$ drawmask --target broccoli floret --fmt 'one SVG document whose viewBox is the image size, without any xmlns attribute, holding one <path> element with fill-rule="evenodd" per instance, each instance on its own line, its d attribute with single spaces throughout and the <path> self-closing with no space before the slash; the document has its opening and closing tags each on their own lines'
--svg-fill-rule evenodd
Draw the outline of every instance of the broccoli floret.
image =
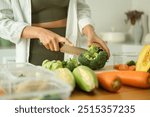
<svg viewBox="0 0 150 117">
<path fill-rule="evenodd" d="M 88 52 L 92 53 L 90 54 L 99 53 L 100 51 L 104 51 L 103 50 L 95 45 L 91 45 L 88 49 Z"/>
<path fill-rule="evenodd" d="M 49 60 L 45 60 L 44 62 L 43 60 L 42 67 L 43 67 L 50 70 L 54 70 L 60 68 L 64 67 L 62 66 L 62 62 L 58 60 L 59 61 L 54 60 L 50 61 Z"/>
<path fill-rule="evenodd" d="M 129 60 L 126 64 L 129 66 L 136 65 L 136 62 L 132 60 L 130 62 Z"/>
<path fill-rule="evenodd" d="M 56 62 L 55 60 L 52 61 L 46 60 L 44 62 L 43 60 L 42 67 L 43 67 L 47 69 L 51 70 L 52 64 Z"/>
<path fill-rule="evenodd" d="M 73 69 L 79 66 L 78 60 L 74 58 L 70 59 L 66 61 L 63 61 L 63 67 L 66 68 L 67 68 L 71 71 L 75 70 Z"/>
<path fill-rule="evenodd" d="M 100 48 L 95 46 L 91 46 L 88 50 L 88 52 L 82 53 L 78 58 L 79 62 L 83 65 L 87 66 L 94 70 L 100 69 L 104 67 L 107 61 L 108 56 L 106 52 L 101 50 Z"/>
<path fill-rule="evenodd" d="M 46 59 L 46 61 L 45 59 L 42 63 L 42 66 L 46 64 L 46 63 L 50 61 Z"/>
<path fill-rule="evenodd" d="M 90 57 L 87 52 L 86 54 L 84 53 L 83 53 L 78 57 L 78 61 L 83 65 L 88 66 L 90 62 Z"/>
<path fill-rule="evenodd" d="M 59 61 L 54 62 L 51 67 L 51 70 L 55 70 L 59 68 L 60 68 L 64 67 L 62 66 L 62 62 L 58 60 Z"/>
</svg>

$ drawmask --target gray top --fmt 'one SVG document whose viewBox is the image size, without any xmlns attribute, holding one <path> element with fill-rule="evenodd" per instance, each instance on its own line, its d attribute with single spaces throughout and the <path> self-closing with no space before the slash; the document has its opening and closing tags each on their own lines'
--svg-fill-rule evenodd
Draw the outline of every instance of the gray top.
<svg viewBox="0 0 150 117">
<path fill-rule="evenodd" d="M 32 23 L 38 23 L 47 22 L 54 21 L 62 19 L 67 18 L 67 14 L 69 3 L 70 0 L 31 0 L 32 2 Z"/>
</svg>

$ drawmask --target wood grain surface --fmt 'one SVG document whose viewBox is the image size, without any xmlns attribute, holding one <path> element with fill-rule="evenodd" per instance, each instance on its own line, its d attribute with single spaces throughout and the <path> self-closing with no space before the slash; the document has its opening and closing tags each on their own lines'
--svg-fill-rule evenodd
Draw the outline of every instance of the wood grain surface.
<svg viewBox="0 0 150 117">
<path fill-rule="evenodd" d="M 114 93 L 108 92 L 101 88 L 99 88 L 92 93 L 87 93 L 82 91 L 78 89 L 77 89 L 74 91 L 69 99 L 72 100 L 150 100 L 150 89 L 143 89 L 135 88 L 131 87 L 123 86 L 119 91 L 118 93 Z"/>
</svg>

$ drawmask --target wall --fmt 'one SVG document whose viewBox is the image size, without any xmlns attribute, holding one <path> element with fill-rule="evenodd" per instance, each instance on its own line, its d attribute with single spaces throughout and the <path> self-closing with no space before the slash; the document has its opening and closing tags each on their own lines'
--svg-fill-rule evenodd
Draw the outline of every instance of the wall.
<svg viewBox="0 0 150 117">
<path fill-rule="evenodd" d="M 132 9 L 142 10 L 146 13 L 150 15 L 150 0 L 132 0 Z"/>
<path fill-rule="evenodd" d="M 125 13 L 127 11 L 131 8 L 131 2 L 132 4 L 131 0 L 86 0 L 90 7 L 92 11 L 92 17 L 95 23 L 95 26 L 98 33 L 101 32 L 107 31 L 111 31 L 112 26 L 113 27 L 117 30 L 115 31 L 126 31 L 128 28 L 129 27 L 125 24 L 124 19 L 126 18 Z"/>
<path fill-rule="evenodd" d="M 149 22 L 148 20 L 149 24 L 148 23 L 149 27 L 149 31 L 150 29 L 150 0 L 132 0 L 132 9 L 136 9 L 139 10 L 144 11 L 144 13 L 148 15 L 148 18 Z"/>
</svg>

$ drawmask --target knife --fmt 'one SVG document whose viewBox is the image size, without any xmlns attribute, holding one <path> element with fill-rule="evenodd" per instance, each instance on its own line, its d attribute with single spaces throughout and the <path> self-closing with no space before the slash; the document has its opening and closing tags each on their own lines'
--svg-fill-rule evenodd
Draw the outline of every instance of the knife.
<svg viewBox="0 0 150 117">
<path fill-rule="evenodd" d="M 86 52 L 87 50 L 83 48 L 72 46 L 71 46 L 64 44 L 60 44 L 60 52 L 67 53 L 69 54 L 78 55 L 78 56 L 82 53 Z"/>
</svg>

